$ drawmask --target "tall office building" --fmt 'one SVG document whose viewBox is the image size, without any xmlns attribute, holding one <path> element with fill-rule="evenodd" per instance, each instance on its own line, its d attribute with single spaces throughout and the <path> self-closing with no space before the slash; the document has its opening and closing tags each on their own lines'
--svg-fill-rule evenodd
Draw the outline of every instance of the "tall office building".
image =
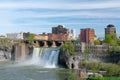
<svg viewBox="0 0 120 80">
<path fill-rule="evenodd" d="M 94 29 L 88 28 L 84 28 L 86 29 L 81 29 L 80 34 L 80 40 L 83 42 L 88 43 L 92 42 L 93 43 L 94 42 L 94 38 L 95 34 Z"/>
</svg>

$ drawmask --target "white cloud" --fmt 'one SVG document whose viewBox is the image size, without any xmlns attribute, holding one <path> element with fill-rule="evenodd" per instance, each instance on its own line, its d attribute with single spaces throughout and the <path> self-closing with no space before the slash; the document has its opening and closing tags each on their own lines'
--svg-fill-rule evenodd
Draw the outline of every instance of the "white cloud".
<svg viewBox="0 0 120 80">
<path fill-rule="evenodd" d="M 41 8 L 56 9 L 92 9 L 107 8 L 113 8 L 120 7 L 120 1 L 109 1 L 103 2 L 105 1 L 101 2 L 103 1 L 94 3 L 87 2 L 85 3 L 86 2 L 82 3 L 78 2 L 74 3 L 71 3 L 59 2 L 60 1 L 56 2 L 57 1 L 53 2 L 47 1 L 49 2 L 45 1 L 47 2 L 43 1 L 38 1 L 34 2 L 36 1 L 24 2 L 25 1 L 21 2 L 23 1 L 19 2 L 2 2 L 0 3 L 0 7 L 1 9 L 5 8 L 6 9 L 18 9 L 33 8 Z"/>
<path fill-rule="evenodd" d="M 87 2 L 79 0 L 74 0 L 77 2 L 73 2 L 75 1 L 73 0 L 69 4 L 69 0 L 66 1 L 62 0 L 49 0 L 45 1 L 39 0 L 30 0 L 24 1 L 26 0 L 18 1 L 13 0 L 8 2 L 6 1 L 0 1 L 0 28 L 1 28 L 0 32 L 3 33 L 15 31 L 21 31 L 23 28 L 24 32 L 25 30 L 32 31 L 33 29 L 34 28 L 30 27 L 30 29 L 26 29 L 29 27 L 27 26 L 41 26 L 50 25 L 66 24 L 71 25 L 75 24 L 79 25 L 84 24 L 94 24 L 98 25 L 105 21 L 99 22 L 100 21 L 84 22 L 73 22 L 69 20 L 65 22 L 60 21 L 62 20 L 55 22 L 49 22 L 49 20 L 47 21 L 48 18 L 55 18 L 60 17 L 81 18 L 81 17 L 84 18 L 120 18 L 120 1 L 118 0 L 108 0 L 98 1 L 92 2 L 87 0 Z M 34 11 L 34 9 L 42 9 L 40 8 L 47 9 L 52 9 L 53 11 Z M 104 10 L 105 8 L 108 9 L 106 8 L 112 9 L 110 8 L 115 9 L 114 12 L 110 11 L 108 11 L 108 12 Z M 40 27 L 41 29 L 41 30 L 45 31 L 46 30 L 44 27 L 44 29 Z M 33 30 L 39 32 L 38 28 L 36 29 Z M 97 9 L 97 11 L 92 11 L 92 9 Z M 35 19 L 40 18 L 37 20 L 32 20 L 33 17 Z M 60 10 L 65 10 L 61 12 L 58 11 Z M 46 20 L 42 20 L 44 18 L 46 18 Z M 30 9 L 28 12 L 27 9 Z M 25 8 L 26 10 L 25 12 L 24 10 Z M 27 20 L 27 19 L 31 19 L 31 20 Z M 19 20 L 20 18 L 21 22 Z M 40 19 L 41 17 L 41 20 L 39 20 Z M 100 12 L 99 10 L 100 8 Z M 55 11 L 56 9 L 57 11 Z M 49 26 L 51 27 L 53 26 Z M 23 9 L 23 12 L 22 10 Z"/>
</svg>

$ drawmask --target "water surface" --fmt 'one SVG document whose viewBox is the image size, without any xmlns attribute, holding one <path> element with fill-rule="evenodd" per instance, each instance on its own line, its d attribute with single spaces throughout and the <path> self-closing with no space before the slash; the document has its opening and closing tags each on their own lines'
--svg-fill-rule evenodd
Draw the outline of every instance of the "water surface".
<svg viewBox="0 0 120 80">
<path fill-rule="evenodd" d="M 69 72 L 69 70 L 61 68 L 43 68 L 37 65 L 18 65 L 17 67 L 16 63 L 12 62 L 0 62 L 0 80 L 64 80 L 68 74 Z"/>
</svg>

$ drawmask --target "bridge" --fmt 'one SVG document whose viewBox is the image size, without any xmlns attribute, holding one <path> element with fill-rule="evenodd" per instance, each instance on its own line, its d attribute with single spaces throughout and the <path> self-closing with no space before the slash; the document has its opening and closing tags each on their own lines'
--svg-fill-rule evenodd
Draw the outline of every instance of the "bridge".
<svg viewBox="0 0 120 80">
<path fill-rule="evenodd" d="M 58 47 L 62 45 L 64 45 L 62 44 L 66 41 L 58 40 L 34 40 L 34 45 L 37 47 Z M 29 43 L 29 41 L 27 40 L 23 41 L 26 43 Z"/>
</svg>

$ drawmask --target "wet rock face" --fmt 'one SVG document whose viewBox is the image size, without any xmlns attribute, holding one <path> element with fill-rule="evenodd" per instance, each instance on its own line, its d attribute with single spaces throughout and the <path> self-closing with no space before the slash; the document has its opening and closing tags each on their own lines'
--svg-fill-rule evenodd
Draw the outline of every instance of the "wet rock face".
<svg viewBox="0 0 120 80">
<path fill-rule="evenodd" d="M 69 54 L 68 50 L 63 50 L 65 49 L 61 48 L 60 49 L 58 60 L 58 64 L 63 66 L 64 67 L 69 68 L 69 61 L 68 63 L 69 59 Z"/>
<path fill-rule="evenodd" d="M 3 60 L 11 59 L 11 57 L 10 54 L 11 56 L 10 52 L 8 52 L 4 50 L 0 50 L 0 61 L 5 61 Z"/>
<path fill-rule="evenodd" d="M 18 60 L 25 59 L 28 55 L 32 55 L 33 50 L 33 46 L 25 45 L 14 45 L 12 46 L 11 55 L 11 60 Z"/>
<path fill-rule="evenodd" d="M 65 50 L 61 48 L 60 50 L 58 63 L 60 64 L 58 65 L 61 65 L 69 69 L 78 69 L 78 62 L 79 62 L 77 58 L 69 55 L 69 51 L 67 49 Z"/>
<path fill-rule="evenodd" d="M 15 60 L 15 45 L 12 46 L 11 55 L 11 60 Z"/>
</svg>

